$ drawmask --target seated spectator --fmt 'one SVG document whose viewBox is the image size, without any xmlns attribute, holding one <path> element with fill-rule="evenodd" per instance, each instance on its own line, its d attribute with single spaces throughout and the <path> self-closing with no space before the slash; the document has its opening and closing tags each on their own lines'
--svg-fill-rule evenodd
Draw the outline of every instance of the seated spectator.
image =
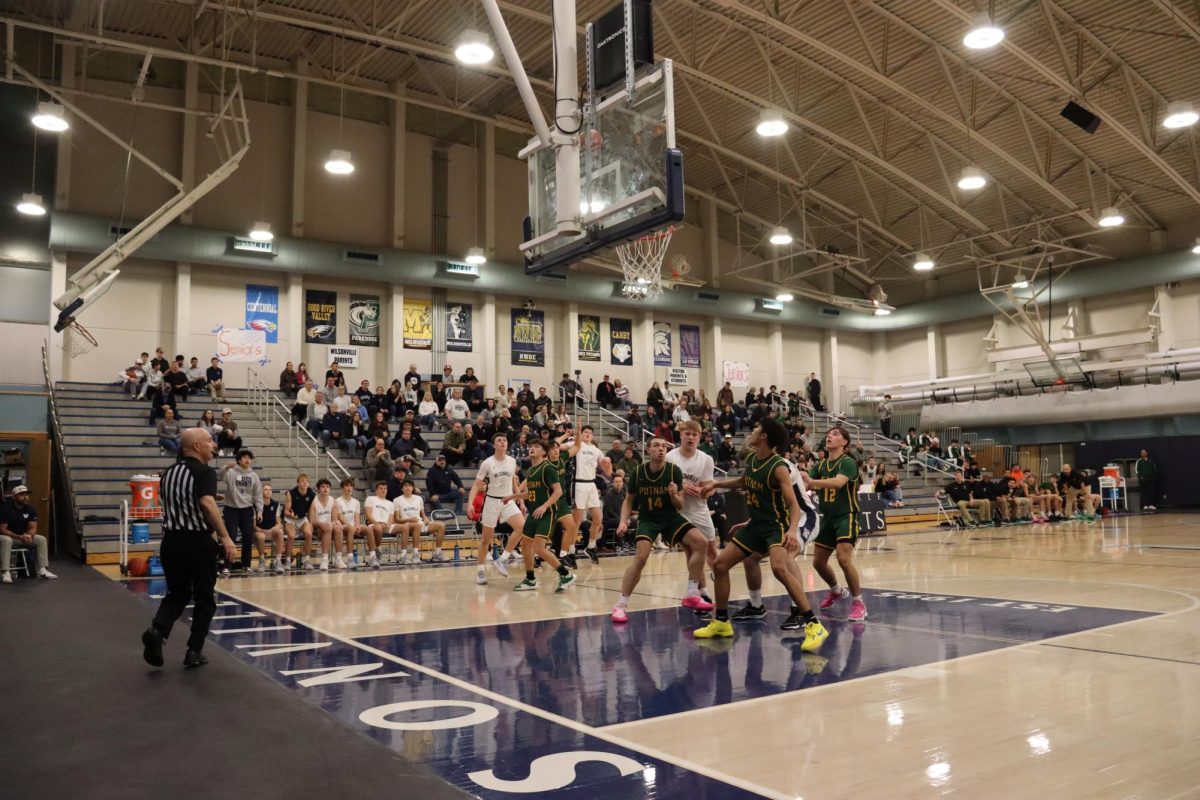
<svg viewBox="0 0 1200 800">
<path fill-rule="evenodd" d="M 573 428 L 571 417 L 565 405 L 559 404 L 555 409 L 550 418 L 550 426 L 560 432 Z"/>
<path fill-rule="evenodd" d="M 315 402 L 317 393 L 313 384 L 310 380 L 301 385 L 294 395 L 295 399 L 291 409 L 291 416 L 292 424 L 303 424 L 307 419 L 309 407 Z"/>
<path fill-rule="evenodd" d="M 373 396 L 369 380 L 364 379 L 360 383 L 359 387 L 353 392 L 353 397 L 357 398 L 362 406 L 366 407 L 370 402 Z"/>
<path fill-rule="evenodd" d="M 614 470 L 623 470 L 626 475 L 632 475 L 634 471 L 641 462 L 641 458 L 638 455 L 633 445 L 630 444 L 625 446 L 621 457 L 613 462 L 614 466 Z"/>
<path fill-rule="evenodd" d="M 616 397 L 615 385 L 610 380 L 609 375 L 605 374 L 601 382 L 596 386 L 595 395 L 596 402 L 603 407 L 613 409 L 620 407 Z"/>
<path fill-rule="evenodd" d="M 625 446 L 622 440 L 619 437 L 614 439 L 610 448 L 604 455 L 609 458 L 612 464 L 616 464 L 624 455 Z"/>
<path fill-rule="evenodd" d="M 702 437 L 697 449 L 715 459 L 716 447 L 713 438 L 711 430 L 704 430 Z"/>
<path fill-rule="evenodd" d="M 155 424 L 157 420 L 164 416 L 165 409 L 169 408 L 173 411 L 177 411 L 176 406 L 175 396 L 171 389 L 171 386 L 165 382 L 161 382 L 151 395 L 150 400 L 150 405 L 149 424 Z"/>
<path fill-rule="evenodd" d="M 390 438 L 390 431 L 389 426 L 386 420 L 386 412 L 377 409 L 374 413 L 370 422 L 365 431 L 365 435 L 371 440 L 382 437 L 386 443 Z"/>
<path fill-rule="evenodd" d="M 219 428 L 217 437 L 218 455 L 223 457 L 226 451 L 237 453 L 243 449 L 243 441 L 238 432 L 238 423 L 232 418 L 233 412 L 231 408 L 225 407 L 222 412 L 222 417 L 217 426 Z"/>
<path fill-rule="evenodd" d="M 430 391 L 426 391 L 423 395 L 417 411 L 419 421 L 422 427 L 428 429 L 432 429 L 436 423 L 438 414 L 440 410 Z"/>
<path fill-rule="evenodd" d="M 136 399 L 142 399 L 147 397 L 158 389 L 162 383 L 163 372 L 159 370 L 156 364 L 152 362 L 145 374 L 145 379 L 142 383 Z"/>
<path fill-rule="evenodd" d="M 348 456 L 353 458 L 358 453 L 358 444 L 353 434 L 352 424 L 349 415 L 332 408 L 325 415 L 322 422 L 321 443 L 326 449 L 333 447 L 345 450 Z"/>
<path fill-rule="evenodd" d="M 722 409 L 716 420 L 716 431 L 722 438 L 727 434 L 735 435 L 738 431 L 738 420 L 730 404 L 725 404 Z"/>
<path fill-rule="evenodd" d="M 207 384 L 207 379 L 205 369 L 198 366 L 198 357 L 192 357 L 189 365 L 185 372 L 188 388 L 190 393 L 198 393 L 203 392 Z"/>
<path fill-rule="evenodd" d="M 737 451 L 733 443 L 733 436 L 726 433 L 721 444 L 717 446 L 716 465 L 723 470 L 728 471 L 739 466 L 740 464 Z"/>
<path fill-rule="evenodd" d="M 668 419 L 662 419 L 655 428 L 653 435 L 664 440 L 670 444 L 676 444 L 675 432 L 673 423 Z"/>
<path fill-rule="evenodd" d="M 206 409 L 202 414 L 198 421 L 196 426 L 206 431 L 211 437 L 214 444 L 218 441 L 218 424 L 212 409 Z"/>
<path fill-rule="evenodd" d="M 619 528 L 622 508 L 627 494 L 624 483 L 624 476 L 615 473 L 602 499 L 602 525 L 605 533 L 613 532 L 616 539 L 616 546 L 619 551 L 624 551 L 627 546 L 624 536 L 616 534 L 617 529 Z"/>
<path fill-rule="evenodd" d="M 389 418 L 396 418 L 401 417 L 409 405 L 407 402 L 407 395 L 402 386 L 398 380 L 393 380 L 391 384 L 386 391 L 382 401 L 376 401 L 382 403 L 380 409 L 384 411 Z"/>
<path fill-rule="evenodd" d="M 530 410 L 526 405 L 520 406 L 517 419 L 514 424 L 521 427 L 527 427 L 531 430 L 536 430 L 538 426 L 536 424 L 534 417 L 530 415 Z"/>
<path fill-rule="evenodd" d="M 559 395 L 560 399 L 564 404 L 573 405 L 582 390 L 580 386 L 575 380 L 571 378 L 569 373 L 564 372 L 561 380 L 559 384 Z"/>
<path fill-rule="evenodd" d="M 494 433 L 503 433 L 507 434 L 511 432 L 514 426 L 509 410 L 506 408 L 500 410 L 499 415 L 491 422 Z"/>
<path fill-rule="evenodd" d="M 654 382 L 647 392 L 646 399 L 646 404 L 648 411 L 652 410 L 656 416 L 661 416 L 665 402 L 662 391 L 657 382 Z"/>
<path fill-rule="evenodd" d="M 489 422 L 498 416 L 498 407 L 495 399 L 489 397 L 483 407 L 479 410 L 478 414 L 485 422 Z"/>
<path fill-rule="evenodd" d="M 370 418 L 366 407 L 362 404 L 357 396 L 350 397 L 350 406 L 348 413 L 351 417 L 356 417 L 365 430 L 366 426 L 369 424 Z"/>
<path fill-rule="evenodd" d="M 299 390 L 302 385 L 298 381 L 296 372 L 291 361 L 289 361 L 281 372 L 279 379 L 279 390 L 288 398 L 292 398 L 296 396 Z"/>
<path fill-rule="evenodd" d="M 613 407 L 622 410 L 626 410 L 630 408 L 631 404 L 629 386 L 625 386 L 620 379 L 616 379 L 614 386 L 614 399 L 617 404 Z"/>
<path fill-rule="evenodd" d="M 920 446 L 920 438 L 917 434 L 915 428 L 909 428 L 907 433 L 903 438 L 899 455 L 901 466 L 905 465 L 914 457 Z"/>
<path fill-rule="evenodd" d="M 684 403 L 678 403 L 673 409 L 671 417 L 673 423 L 677 424 L 691 420 L 691 416 Z"/>
<path fill-rule="evenodd" d="M 340 370 L 340 366 L 338 362 L 334 360 L 325 374 L 326 386 L 330 386 L 330 381 L 332 381 L 332 387 L 337 388 L 345 388 L 345 378 L 344 373 Z"/>
<path fill-rule="evenodd" d="M 529 383 L 524 383 L 522 387 L 516 394 L 514 399 L 515 403 L 518 408 L 523 406 L 531 410 L 530 413 L 532 414 L 535 398 Z"/>
<path fill-rule="evenodd" d="M 452 366 L 448 364 L 443 367 L 440 383 L 445 386 L 456 383 Z"/>
<path fill-rule="evenodd" d="M 990 524 L 992 517 L 991 502 L 987 497 L 976 497 L 976 488 L 974 483 L 966 481 L 963 470 L 959 469 L 955 473 L 955 479 L 937 494 L 949 497 L 959 510 L 964 522 L 974 522 L 978 524 Z"/>
<path fill-rule="evenodd" d="M 641 442 L 644 426 L 644 420 L 636 405 L 630 405 L 628 413 L 626 417 L 626 422 L 628 426 L 629 437 L 633 442 L 637 443 Z"/>
<path fill-rule="evenodd" d="M 410 364 L 408 370 L 403 377 L 401 381 L 403 387 L 410 388 L 414 391 L 421 392 L 422 378 L 415 364 Z"/>
<path fill-rule="evenodd" d="M 325 392 L 318 390 L 314 392 L 312 404 L 307 407 L 305 425 L 307 430 L 313 437 L 319 439 L 324 428 L 324 418 L 331 410 L 325 401 Z"/>
<path fill-rule="evenodd" d="M 366 466 L 373 482 L 386 481 L 392 472 L 395 464 L 391 454 L 388 450 L 384 438 L 380 437 L 374 439 L 374 445 L 366 454 Z"/>
<path fill-rule="evenodd" d="M 461 389 L 453 389 L 451 397 L 445 404 L 444 412 L 446 417 L 446 423 L 448 427 L 457 421 L 462 423 L 466 422 L 470 413 L 470 408 L 467 402 L 463 399 Z"/>
<path fill-rule="evenodd" d="M 982 472 L 977 462 L 974 458 L 968 458 L 966 467 L 964 469 L 964 474 L 967 481 L 976 481 L 980 479 L 982 475 Z"/>
<path fill-rule="evenodd" d="M 142 388 L 146 380 L 147 374 L 150 368 L 149 363 L 149 353 L 143 352 L 137 360 L 120 374 L 123 391 L 128 393 L 132 399 L 142 396 Z"/>
<path fill-rule="evenodd" d="M 303 386 L 313 380 L 308 371 L 305 362 L 300 362 L 296 369 L 296 381 L 298 386 Z"/>
<path fill-rule="evenodd" d="M 465 447 L 464 454 L 466 463 L 474 466 L 493 453 L 492 444 L 476 436 L 474 428 L 470 423 L 463 425 L 463 430 L 465 437 Z"/>
<path fill-rule="evenodd" d="M 444 438 L 442 453 L 446 458 L 449 465 L 467 464 L 467 442 L 463 424 L 456 421 Z"/>
<path fill-rule="evenodd" d="M 156 348 L 154 357 L 150 362 L 151 366 L 161 373 L 165 373 L 169 365 L 169 363 L 164 354 L 163 348 L 160 347 Z"/>
<path fill-rule="evenodd" d="M 880 470 L 877 478 L 874 483 L 873 489 L 891 507 L 903 507 L 903 493 L 899 477 L 895 472 L 885 472 Z"/>
<path fill-rule="evenodd" d="M 390 444 L 389 449 L 392 455 L 398 459 L 403 456 L 411 456 L 417 464 L 425 454 L 425 449 L 419 446 L 415 438 L 413 428 L 409 427 L 402 427 Z"/>
<path fill-rule="evenodd" d="M 207 388 L 213 401 L 226 401 L 225 389 L 225 385 L 223 377 L 223 370 L 219 365 L 219 358 L 213 357 L 210 361 L 210 365 L 206 371 Z"/>
<path fill-rule="evenodd" d="M 168 406 L 164 411 L 164 417 L 157 422 L 156 431 L 160 448 L 176 455 L 180 454 L 181 436 L 181 429 L 175 417 L 175 410 Z"/>
<path fill-rule="evenodd" d="M 521 469 L 529 469 L 531 462 L 529 451 L 528 436 L 523 432 L 518 434 L 514 442 L 509 446 L 508 453 L 518 464 Z"/>
<path fill-rule="evenodd" d="M 49 571 L 48 543 L 46 537 L 37 532 L 37 524 L 38 520 L 36 510 L 29 502 L 29 488 L 24 485 L 18 485 L 12 491 L 9 498 L 0 506 L 0 583 L 9 584 L 13 582 L 11 571 L 11 554 L 14 546 L 31 547 L 35 550 L 38 576 L 44 579 L 56 579 L 56 575 Z"/>
<path fill-rule="evenodd" d="M 439 453 L 433 465 L 428 471 L 426 478 L 426 485 L 429 495 L 430 504 L 433 509 L 440 509 L 443 505 L 453 503 L 456 514 L 463 515 L 463 505 L 466 494 L 463 484 L 456 471 L 449 467 L 446 457 Z"/>
<path fill-rule="evenodd" d="M 335 388 L 335 393 L 332 399 L 327 396 L 327 400 L 332 410 L 338 411 L 339 413 L 348 414 L 351 406 L 351 398 L 346 391 L 344 384 Z"/>
</svg>

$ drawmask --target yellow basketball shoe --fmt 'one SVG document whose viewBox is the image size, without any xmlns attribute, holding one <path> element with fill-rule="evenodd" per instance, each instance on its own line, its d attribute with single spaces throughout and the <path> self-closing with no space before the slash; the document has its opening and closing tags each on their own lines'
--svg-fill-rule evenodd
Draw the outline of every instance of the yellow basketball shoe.
<svg viewBox="0 0 1200 800">
<path fill-rule="evenodd" d="M 704 627 L 693 630 L 693 637 L 697 639 L 726 638 L 733 636 L 733 625 L 727 620 L 719 620 L 715 618 Z"/>
<path fill-rule="evenodd" d="M 820 648 L 823 643 L 829 636 L 829 632 L 819 621 L 815 619 L 805 625 L 805 636 L 804 641 L 801 646 L 801 650 L 808 652 L 814 652 Z"/>
</svg>

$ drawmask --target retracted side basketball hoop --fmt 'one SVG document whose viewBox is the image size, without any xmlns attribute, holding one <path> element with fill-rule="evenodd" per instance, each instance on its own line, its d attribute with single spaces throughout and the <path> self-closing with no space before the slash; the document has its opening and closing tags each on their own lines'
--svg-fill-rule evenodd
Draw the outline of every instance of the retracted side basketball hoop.
<svg viewBox="0 0 1200 800">
<path fill-rule="evenodd" d="M 90 332 L 80 323 L 76 320 L 72 319 L 63 331 L 63 341 L 62 348 L 72 359 L 90 352 L 98 346 L 98 342 Z"/>
</svg>

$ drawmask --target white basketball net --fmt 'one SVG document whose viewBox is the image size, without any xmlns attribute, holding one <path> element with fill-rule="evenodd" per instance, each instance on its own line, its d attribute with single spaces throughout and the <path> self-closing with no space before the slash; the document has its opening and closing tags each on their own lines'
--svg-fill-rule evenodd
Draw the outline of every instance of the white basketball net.
<svg viewBox="0 0 1200 800">
<path fill-rule="evenodd" d="M 80 323 L 73 321 L 63 332 L 63 349 L 71 359 L 90 352 L 97 346 L 96 340 Z"/>
<path fill-rule="evenodd" d="M 624 274 L 622 289 L 623 296 L 633 299 L 654 300 L 662 294 L 661 277 L 661 270 L 665 255 L 674 231 L 674 227 L 669 227 L 649 235 L 615 246 Z"/>
</svg>

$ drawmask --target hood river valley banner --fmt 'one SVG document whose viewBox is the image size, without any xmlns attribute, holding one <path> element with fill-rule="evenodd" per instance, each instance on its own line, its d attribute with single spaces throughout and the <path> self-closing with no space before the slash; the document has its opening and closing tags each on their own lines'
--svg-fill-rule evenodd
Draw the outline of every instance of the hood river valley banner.
<svg viewBox="0 0 1200 800">
<path fill-rule="evenodd" d="M 312 344 L 336 344 L 336 334 L 337 292 L 308 289 L 305 293 L 305 342 Z"/>
</svg>

